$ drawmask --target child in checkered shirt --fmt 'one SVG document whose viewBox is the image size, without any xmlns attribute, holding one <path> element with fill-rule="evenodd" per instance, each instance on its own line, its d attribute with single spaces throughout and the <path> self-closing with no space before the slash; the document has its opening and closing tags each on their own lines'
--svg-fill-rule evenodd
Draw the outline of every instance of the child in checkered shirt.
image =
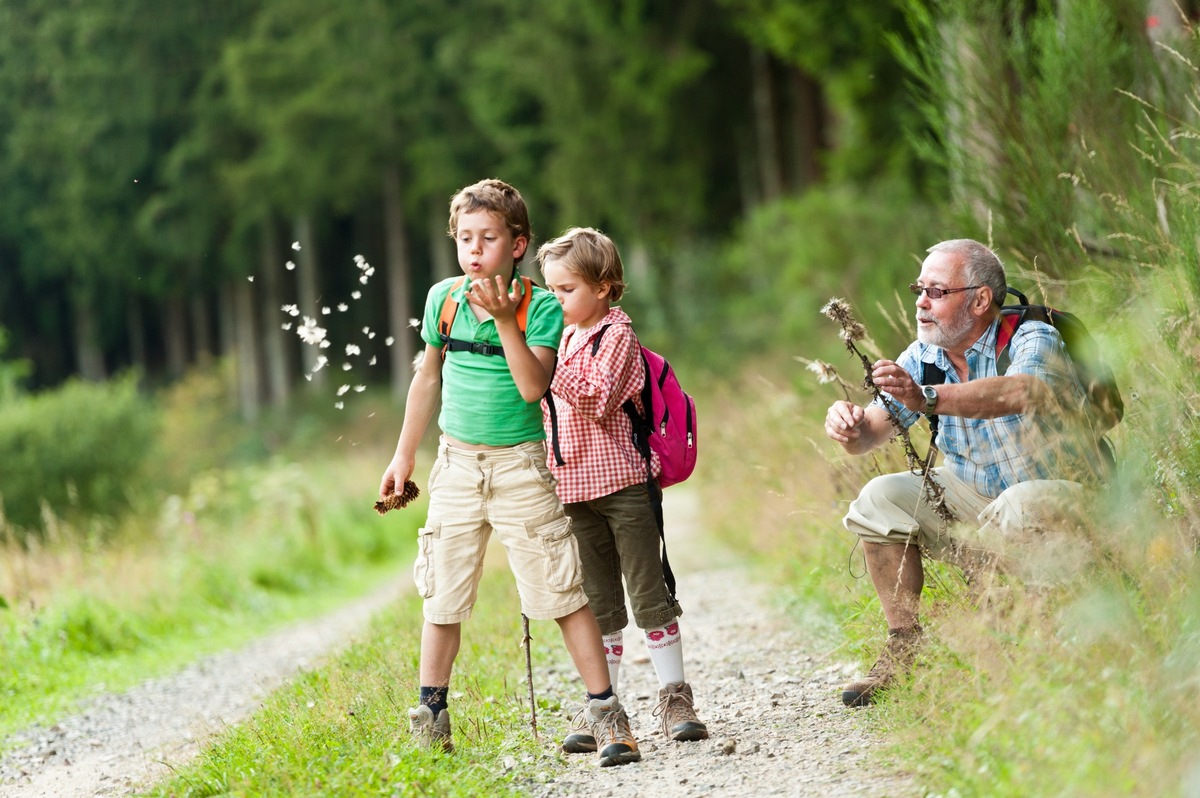
<svg viewBox="0 0 1200 798">
<path fill-rule="evenodd" d="M 536 255 L 548 288 L 563 306 L 564 328 L 549 397 L 543 401 L 547 437 L 558 442 L 547 458 L 578 543 L 584 572 L 584 589 L 602 631 L 614 691 L 623 652 L 623 630 L 628 622 L 624 581 L 636 625 L 643 630 L 650 656 L 660 682 L 659 703 L 654 712 L 669 740 L 690 741 L 708 738 L 706 726 L 696 717 L 691 686 L 685 680 L 678 618 L 682 611 L 667 585 L 659 545 L 659 529 L 650 492 L 659 488 L 647 485 L 646 464 L 633 442 L 631 421 L 621 407 L 627 399 L 639 404 L 645 376 L 639 343 L 626 312 L 614 305 L 626 288 L 618 249 L 607 236 L 591 228 L 574 228 L 540 247 Z M 595 745 L 581 715 L 577 715 L 563 747 L 569 752 L 591 751 Z M 656 477 L 661 469 L 656 455 L 650 467 Z"/>
</svg>

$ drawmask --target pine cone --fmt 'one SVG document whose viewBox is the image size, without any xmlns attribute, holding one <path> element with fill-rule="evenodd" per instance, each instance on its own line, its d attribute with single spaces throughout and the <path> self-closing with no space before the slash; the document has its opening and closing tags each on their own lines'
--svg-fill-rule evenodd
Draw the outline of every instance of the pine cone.
<svg viewBox="0 0 1200 798">
<path fill-rule="evenodd" d="M 405 481 L 403 491 L 398 495 L 394 493 L 389 495 L 384 499 L 375 503 L 374 508 L 381 516 L 390 510 L 403 508 L 419 496 L 420 492 L 418 487 L 413 481 Z"/>
</svg>

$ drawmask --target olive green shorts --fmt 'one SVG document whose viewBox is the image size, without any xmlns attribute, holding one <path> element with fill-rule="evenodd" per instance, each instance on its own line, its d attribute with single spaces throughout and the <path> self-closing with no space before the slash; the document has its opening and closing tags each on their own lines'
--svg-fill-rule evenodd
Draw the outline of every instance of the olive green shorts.
<svg viewBox="0 0 1200 798">
<path fill-rule="evenodd" d="M 665 625 L 681 615 L 682 610 L 667 589 L 661 560 L 659 531 L 646 486 L 639 483 L 598 499 L 566 505 L 583 564 L 584 589 L 603 634 L 611 634 L 627 626 L 626 594 L 636 625 L 642 629 L 652 629 Z"/>
</svg>

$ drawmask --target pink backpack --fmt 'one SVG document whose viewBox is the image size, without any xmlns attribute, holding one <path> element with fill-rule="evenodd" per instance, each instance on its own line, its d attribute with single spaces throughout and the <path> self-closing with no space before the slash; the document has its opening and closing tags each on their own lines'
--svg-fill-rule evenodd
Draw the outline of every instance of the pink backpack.
<svg viewBox="0 0 1200 798">
<path fill-rule="evenodd" d="M 662 468 L 658 484 L 663 488 L 685 481 L 692 473 L 695 467 L 697 454 L 697 418 L 695 402 L 682 388 L 671 366 L 662 356 L 646 347 L 640 346 L 647 378 L 641 394 L 644 413 L 638 413 L 635 403 L 628 399 L 622 407 L 633 423 L 635 444 L 646 460 L 649 469 L 650 450 L 658 454 Z"/>
<path fill-rule="evenodd" d="M 644 386 L 640 395 L 643 412 L 639 412 L 636 402 L 629 398 L 621 407 L 632 422 L 634 444 L 645 460 L 647 468 L 647 485 L 652 485 L 651 451 L 658 454 L 661 466 L 658 487 L 663 488 L 685 481 L 695 469 L 698 442 L 696 405 L 693 398 L 682 389 L 671 366 L 661 355 L 639 343 L 645 372 Z M 548 396 L 548 405 L 552 431 L 551 449 L 557 463 L 562 466 L 563 462 L 558 440 L 557 417 L 553 396 Z M 610 325 L 604 325 L 592 339 L 591 354 L 595 357 L 603 336 Z"/>
</svg>

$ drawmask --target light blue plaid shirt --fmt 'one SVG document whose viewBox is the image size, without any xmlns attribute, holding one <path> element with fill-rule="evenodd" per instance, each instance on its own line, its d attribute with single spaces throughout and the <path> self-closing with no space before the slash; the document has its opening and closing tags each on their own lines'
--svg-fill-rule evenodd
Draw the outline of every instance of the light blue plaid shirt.
<svg viewBox="0 0 1200 798">
<path fill-rule="evenodd" d="M 1004 375 L 1030 374 L 1042 380 L 1059 400 L 1061 407 L 1076 408 L 1076 413 L 1019 414 L 987 419 L 964 418 L 939 415 L 938 447 L 944 453 L 945 463 L 956 475 L 985 496 L 995 497 L 1014 484 L 1038 479 L 1066 479 L 1090 483 L 1100 477 L 1100 462 L 1093 435 L 1087 433 L 1085 393 L 1065 352 L 1060 334 L 1049 324 L 1027 320 L 1018 326 L 1007 351 L 1012 360 Z M 945 384 L 962 383 L 943 348 L 914 341 L 896 361 L 921 385 L 923 378 L 923 363 L 933 363 L 946 374 Z M 965 352 L 970 380 L 998 376 L 996 354 L 997 321 Z M 892 402 L 905 429 L 923 416 Z"/>
</svg>

